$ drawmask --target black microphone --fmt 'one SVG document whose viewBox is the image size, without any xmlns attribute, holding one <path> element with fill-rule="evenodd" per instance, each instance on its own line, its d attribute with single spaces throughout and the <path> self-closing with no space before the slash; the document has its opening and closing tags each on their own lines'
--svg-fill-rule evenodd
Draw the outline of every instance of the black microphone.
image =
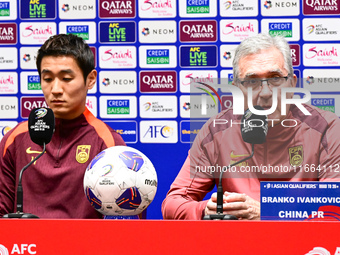
<svg viewBox="0 0 340 255">
<path fill-rule="evenodd" d="M 253 144 L 262 144 L 265 142 L 268 129 L 267 116 L 265 115 L 257 115 L 253 113 L 252 113 L 248 108 L 242 118 L 241 125 L 241 132 L 243 140 L 248 143 Z M 261 106 L 258 105 L 253 107 L 256 109 L 259 110 L 264 110 Z"/>
<path fill-rule="evenodd" d="M 241 131 L 242 139 L 246 142 L 252 144 L 252 151 L 251 155 L 226 167 L 228 169 L 245 161 L 253 157 L 254 153 L 254 144 L 261 144 L 265 142 L 268 129 L 267 116 L 263 115 L 259 115 L 253 114 L 248 108 L 242 118 L 241 127 Z M 238 220 L 238 218 L 233 215 L 223 214 L 223 194 L 222 179 L 223 171 L 221 171 L 219 178 L 219 182 L 217 190 L 217 203 L 216 214 L 209 215 L 205 215 L 202 220 Z M 255 109 L 260 110 L 265 110 L 260 106 L 254 106 Z"/>
<path fill-rule="evenodd" d="M 28 129 L 31 140 L 35 143 L 43 146 L 43 151 L 20 171 L 17 190 L 17 196 L 16 213 L 10 213 L 3 216 L 3 218 L 39 218 L 38 216 L 28 213 L 23 213 L 23 199 L 22 176 L 24 171 L 31 165 L 35 162 L 45 153 L 46 149 L 46 145 L 51 141 L 54 131 L 55 125 L 55 121 L 54 114 L 52 110 L 48 108 L 34 108 L 30 113 L 28 121 Z"/>
</svg>

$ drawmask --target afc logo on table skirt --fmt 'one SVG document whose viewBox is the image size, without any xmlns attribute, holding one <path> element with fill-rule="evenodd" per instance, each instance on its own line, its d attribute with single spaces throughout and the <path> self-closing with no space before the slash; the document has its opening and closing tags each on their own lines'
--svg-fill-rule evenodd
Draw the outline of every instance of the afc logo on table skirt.
<svg viewBox="0 0 340 255">
<path fill-rule="evenodd" d="M 0 255 L 18 254 L 37 254 L 36 248 L 36 244 L 14 244 L 12 248 L 10 254 L 8 248 L 7 249 L 4 245 L 0 244 Z"/>
</svg>

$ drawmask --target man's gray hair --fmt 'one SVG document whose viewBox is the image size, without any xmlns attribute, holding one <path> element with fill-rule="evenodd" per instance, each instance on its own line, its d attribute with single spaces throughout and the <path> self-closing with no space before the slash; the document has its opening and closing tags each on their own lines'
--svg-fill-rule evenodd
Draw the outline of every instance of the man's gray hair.
<svg viewBox="0 0 340 255">
<path fill-rule="evenodd" d="M 284 59 L 285 65 L 284 63 L 285 68 L 289 74 L 293 74 L 293 69 L 292 65 L 291 52 L 289 45 L 284 38 L 279 36 L 275 37 L 271 37 L 270 35 L 266 34 L 258 34 L 254 36 L 249 38 L 248 38 L 241 42 L 241 44 L 237 47 L 235 52 L 235 56 L 233 60 L 233 76 L 235 81 L 239 76 L 239 63 L 240 59 L 246 56 L 259 53 L 262 50 L 268 49 L 274 47 L 278 49 L 282 54 Z"/>
</svg>

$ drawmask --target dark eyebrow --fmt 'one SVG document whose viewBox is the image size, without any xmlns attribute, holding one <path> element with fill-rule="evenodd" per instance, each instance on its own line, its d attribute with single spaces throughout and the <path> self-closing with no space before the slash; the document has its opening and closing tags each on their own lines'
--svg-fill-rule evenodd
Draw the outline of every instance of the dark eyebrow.
<svg viewBox="0 0 340 255">
<path fill-rule="evenodd" d="M 279 74 L 283 75 L 283 72 L 279 69 L 273 69 L 275 70 L 271 70 L 268 72 L 270 75 L 275 74 Z M 245 78 L 249 78 L 250 76 L 250 78 L 254 76 L 257 76 L 257 73 L 249 73 L 245 75 Z"/>
<path fill-rule="evenodd" d="M 75 72 L 71 69 L 63 69 L 65 70 L 62 70 L 58 73 L 64 74 L 62 73 L 71 74 Z M 43 69 L 41 73 L 43 74 L 48 73 L 52 73 L 52 71 L 48 69 Z"/>
</svg>

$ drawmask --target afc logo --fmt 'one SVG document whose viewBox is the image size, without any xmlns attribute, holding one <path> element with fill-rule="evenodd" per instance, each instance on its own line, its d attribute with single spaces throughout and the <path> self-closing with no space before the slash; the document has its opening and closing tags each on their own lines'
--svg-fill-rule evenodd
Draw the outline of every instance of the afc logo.
<svg viewBox="0 0 340 255">
<path fill-rule="evenodd" d="M 10 254 L 8 250 L 4 245 L 0 244 L 0 253 L 1 255 L 18 254 L 37 254 L 36 248 L 36 244 L 14 244 Z"/>
</svg>

